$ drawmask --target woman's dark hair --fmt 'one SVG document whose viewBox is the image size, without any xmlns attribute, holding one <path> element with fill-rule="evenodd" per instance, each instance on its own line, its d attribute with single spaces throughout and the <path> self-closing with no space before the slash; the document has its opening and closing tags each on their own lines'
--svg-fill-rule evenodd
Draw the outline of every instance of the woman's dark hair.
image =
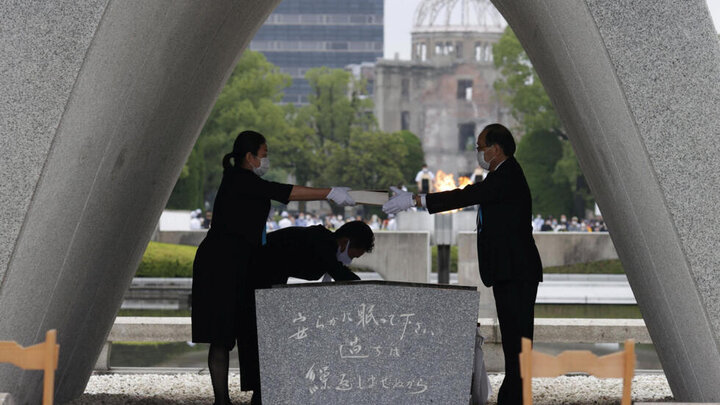
<svg viewBox="0 0 720 405">
<path fill-rule="evenodd" d="M 513 137 L 510 131 L 504 126 L 497 123 L 486 125 L 483 131 L 487 131 L 485 141 L 486 146 L 490 146 L 497 144 L 500 146 L 504 154 L 509 157 L 513 156 L 516 149 L 516 145 Z"/>
<path fill-rule="evenodd" d="M 238 134 L 234 142 L 233 148 L 232 152 L 225 155 L 222 162 L 224 170 L 233 166 L 230 162 L 231 157 L 235 159 L 235 165 L 238 165 L 238 161 L 242 160 L 248 152 L 252 153 L 253 155 L 257 156 L 259 150 L 261 145 L 266 143 L 265 137 L 261 134 L 257 132 L 249 130 L 247 130 Z"/>
<path fill-rule="evenodd" d="M 371 228 L 362 221 L 352 221 L 344 224 L 335 232 L 335 238 L 338 239 L 342 237 L 347 237 L 350 241 L 351 246 L 361 248 L 366 252 L 371 252 L 374 247 L 374 234 Z"/>
</svg>

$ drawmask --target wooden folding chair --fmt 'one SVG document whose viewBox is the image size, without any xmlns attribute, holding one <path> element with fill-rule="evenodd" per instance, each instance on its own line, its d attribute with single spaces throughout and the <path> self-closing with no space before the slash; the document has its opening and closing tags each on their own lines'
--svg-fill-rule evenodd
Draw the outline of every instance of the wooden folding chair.
<svg viewBox="0 0 720 405">
<path fill-rule="evenodd" d="M 634 347 L 635 343 L 633 339 L 626 340 L 622 351 L 599 357 L 588 351 L 571 350 L 562 352 L 556 357 L 539 352 L 532 349 L 532 340 L 522 337 L 522 350 L 520 354 L 520 370 L 522 379 L 523 405 L 532 405 L 532 377 L 556 377 L 571 372 L 584 372 L 599 378 L 623 378 L 623 391 L 621 405 L 631 405 L 631 384 L 634 373 L 636 357 Z"/>
<path fill-rule="evenodd" d="M 53 401 L 55 371 L 58 365 L 59 347 L 57 343 L 57 333 L 55 329 L 47 331 L 45 342 L 24 348 L 13 341 L 0 341 L 0 362 L 11 363 L 23 369 L 38 370 L 44 370 L 43 399 L 43 405 L 52 405 Z"/>
</svg>

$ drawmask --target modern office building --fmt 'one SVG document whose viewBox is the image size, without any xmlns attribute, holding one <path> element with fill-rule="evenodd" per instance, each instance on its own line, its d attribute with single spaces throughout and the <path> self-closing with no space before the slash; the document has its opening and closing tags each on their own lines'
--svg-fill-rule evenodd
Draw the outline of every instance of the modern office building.
<svg viewBox="0 0 720 405">
<path fill-rule="evenodd" d="M 302 104 L 307 103 L 310 87 L 304 76 L 309 69 L 322 66 L 333 68 L 344 68 L 348 65 L 366 62 L 374 62 L 383 55 L 383 16 L 384 0 L 283 0 L 259 30 L 250 45 L 250 49 L 261 52 L 284 73 L 289 74 L 293 80 L 292 86 L 286 89 L 283 101 L 287 103 Z"/>
</svg>

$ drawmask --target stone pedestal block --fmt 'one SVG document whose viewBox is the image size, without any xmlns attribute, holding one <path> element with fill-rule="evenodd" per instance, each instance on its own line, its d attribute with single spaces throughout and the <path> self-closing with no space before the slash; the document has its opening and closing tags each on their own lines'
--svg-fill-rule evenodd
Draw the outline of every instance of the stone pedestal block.
<svg viewBox="0 0 720 405">
<path fill-rule="evenodd" d="M 436 403 L 465 405 L 469 402 L 477 317 L 478 295 L 474 288 L 404 283 L 368 281 L 317 285 L 285 286 L 256 292 L 261 380 L 263 401 L 275 404 L 419 404 Z"/>
<path fill-rule="evenodd" d="M 11 395 L 6 393 L 0 393 L 0 405 L 15 405 Z"/>
</svg>

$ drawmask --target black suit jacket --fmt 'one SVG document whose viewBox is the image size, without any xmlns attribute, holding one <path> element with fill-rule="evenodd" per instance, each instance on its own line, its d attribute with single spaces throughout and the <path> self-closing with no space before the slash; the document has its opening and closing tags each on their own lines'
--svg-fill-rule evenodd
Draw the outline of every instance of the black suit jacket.
<svg viewBox="0 0 720 405">
<path fill-rule="evenodd" d="M 294 277 L 307 280 L 318 280 L 327 272 L 337 281 L 357 280 L 361 279 L 347 267 L 337 260 L 336 255 L 338 247 L 333 232 L 320 225 L 308 227 L 290 227 L 274 231 L 267 235 L 267 244 L 263 247 L 265 263 L 260 263 L 267 273 L 263 277 L 265 286 L 286 283 L 288 277 Z"/>
<path fill-rule="evenodd" d="M 537 282 L 542 281 L 542 267 L 538 251 L 532 235 L 531 216 L 531 197 L 528 185 L 521 167 L 514 157 L 509 157 L 494 171 L 489 173 L 482 182 L 473 184 L 461 189 L 443 192 L 427 194 L 426 203 L 429 213 L 435 213 L 480 204 L 482 211 L 482 224 L 478 226 L 477 247 L 480 273 L 483 283 L 489 287 L 499 282 L 518 281 Z"/>
</svg>

